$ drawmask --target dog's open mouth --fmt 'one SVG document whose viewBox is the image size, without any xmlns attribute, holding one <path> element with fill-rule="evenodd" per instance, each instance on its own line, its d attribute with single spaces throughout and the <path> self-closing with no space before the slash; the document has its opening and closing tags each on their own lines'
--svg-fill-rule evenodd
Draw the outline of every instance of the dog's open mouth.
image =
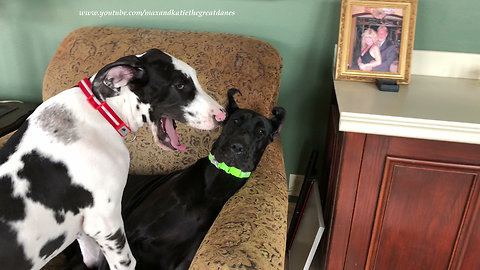
<svg viewBox="0 0 480 270">
<path fill-rule="evenodd" d="M 161 117 L 157 123 L 150 123 L 152 133 L 155 143 L 165 150 L 178 150 L 186 152 L 186 146 L 181 144 L 180 143 L 178 135 L 176 129 L 176 125 L 175 121 L 171 118 L 167 117 Z"/>
</svg>

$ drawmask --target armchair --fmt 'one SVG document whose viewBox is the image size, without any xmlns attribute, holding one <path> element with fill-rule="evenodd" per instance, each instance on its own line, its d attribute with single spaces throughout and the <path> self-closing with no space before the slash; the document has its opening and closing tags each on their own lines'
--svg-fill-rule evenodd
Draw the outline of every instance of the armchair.
<svg viewBox="0 0 480 270">
<path fill-rule="evenodd" d="M 93 74 L 106 64 L 126 55 L 139 54 L 151 48 L 158 48 L 186 62 L 196 69 L 199 80 L 205 91 L 223 105 L 227 104 L 226 91 L 232 87 L 240 89 L 243 95 L 237 98 L 238 105 L 269 115 L 277 102 L 282 62 L 280 55 L 273 46 L 261 40 L 234 34 L 138 29 L 106 27 L 88 27 L 75 30 L 64 39 L 48 66 L 43 85 L 43 100 L 77 84 L 79 80 Z M 248 269 L 284 269 L 284 262 L 287 221 L 287 191 L 283 155 L 279 137 L 267 149 L 261 162 L 244 187 L 228 201 L 203 241 L 189 269 L 228 269 L 244 267 Z M 152 141 L 151 133 L 144 128 L 140 129 L 134 142 L 126 143 L 131 155 L 130 174 L 163 174 L 186 167 L 202 157 L 207 156 L 213 142 L 219 135 L 219 130 L 205 131 L 194 129 L 178 123 L 178 131 L 181 142 L 187 146 L 187 152 L 173 151 L 166 152 L 157 147 Z"/>
</svg>

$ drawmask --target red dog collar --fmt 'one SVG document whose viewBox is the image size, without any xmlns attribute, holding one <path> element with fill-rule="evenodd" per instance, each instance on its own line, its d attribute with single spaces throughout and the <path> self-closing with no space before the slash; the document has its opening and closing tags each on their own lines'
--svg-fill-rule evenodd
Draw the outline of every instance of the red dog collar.
<svg viewBox="0 0 480 270">
<path fill-rule="evenodd" d="M 79 82 L 79 86 L 84 94 L 87 96 L 87 100 L 94 109 L 100 112 L 100 113 L 114 128 L 123 138 L 132 131 L 130 129 L 120 118 L 111 108 L 106 102 L 100 102 L 94 95 L 91 89 L 91 81 L 87 78 L 85 78 Z"/>
</svg>

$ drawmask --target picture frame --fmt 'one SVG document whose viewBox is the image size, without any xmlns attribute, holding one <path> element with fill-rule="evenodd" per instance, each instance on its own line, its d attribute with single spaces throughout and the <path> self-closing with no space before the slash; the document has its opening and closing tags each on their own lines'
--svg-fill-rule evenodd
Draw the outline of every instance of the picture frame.
<svg viewBox="0 0 480 270">
<path fill-rule="evenodd" d="M 417 6 L 417 0 L 342 0 L 335 73 L 335 80 L 345 80 L 373 82 L 377 79 L 393 79 L 399 84 L 408 84 L 410 80 L 411 62 L 414 41 Z"/>
</svg>

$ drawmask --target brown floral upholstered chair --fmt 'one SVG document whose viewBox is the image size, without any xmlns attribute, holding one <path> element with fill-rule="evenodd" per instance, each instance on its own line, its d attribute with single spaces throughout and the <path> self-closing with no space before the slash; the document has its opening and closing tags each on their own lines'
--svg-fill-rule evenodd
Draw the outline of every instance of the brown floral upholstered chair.
<svg viewBox="0 0 480 270">
<path fill-rule="evenodd" d="M 188 63 L 197 70 L 199 80 L 205 91 L 225 106 L 227 101 L 226 92 L 231 87 L 241 89 L 242 95 L 236 97 L 239 106 L 257 111 L 265 115 L 270 115 L 272 109 L 277 103 L 282 63 L 280 55 L 272 45 L 257 39 L 233 34 L 100 27 L 90 27 L 79 29 L 69 34 L 64 40 L 48 66 L 43 85 L 43 100 L 77 84 L 80 79 L 92 75 L 105 65 L 125 55 L 139 54 L 151 48 L 158 48 Z M 287 191 L 282 149 L 280 140 L 278 137 L 267 149 L 261 162 L 244 187 L 228 201 L 199 248 L 190 269 L 283 269 L 287 222 Z M 178 132 L 182 143 L 186 145 L 188 152 L 173 151 L 165 152 L 153 143 L 151 133 L 142 128 L 138 133 L 135 141 L 127 144 L 131 157 L 131 174 L 162 174 L 188 166 L 200 158 L 208 155 L 213 142 L 220 133 L 219 129 L 212 131 L 205 131 L 194 129 L 178 123 Z M 46 269 L 54 269 L 51 263 Z"/>
</svg>

